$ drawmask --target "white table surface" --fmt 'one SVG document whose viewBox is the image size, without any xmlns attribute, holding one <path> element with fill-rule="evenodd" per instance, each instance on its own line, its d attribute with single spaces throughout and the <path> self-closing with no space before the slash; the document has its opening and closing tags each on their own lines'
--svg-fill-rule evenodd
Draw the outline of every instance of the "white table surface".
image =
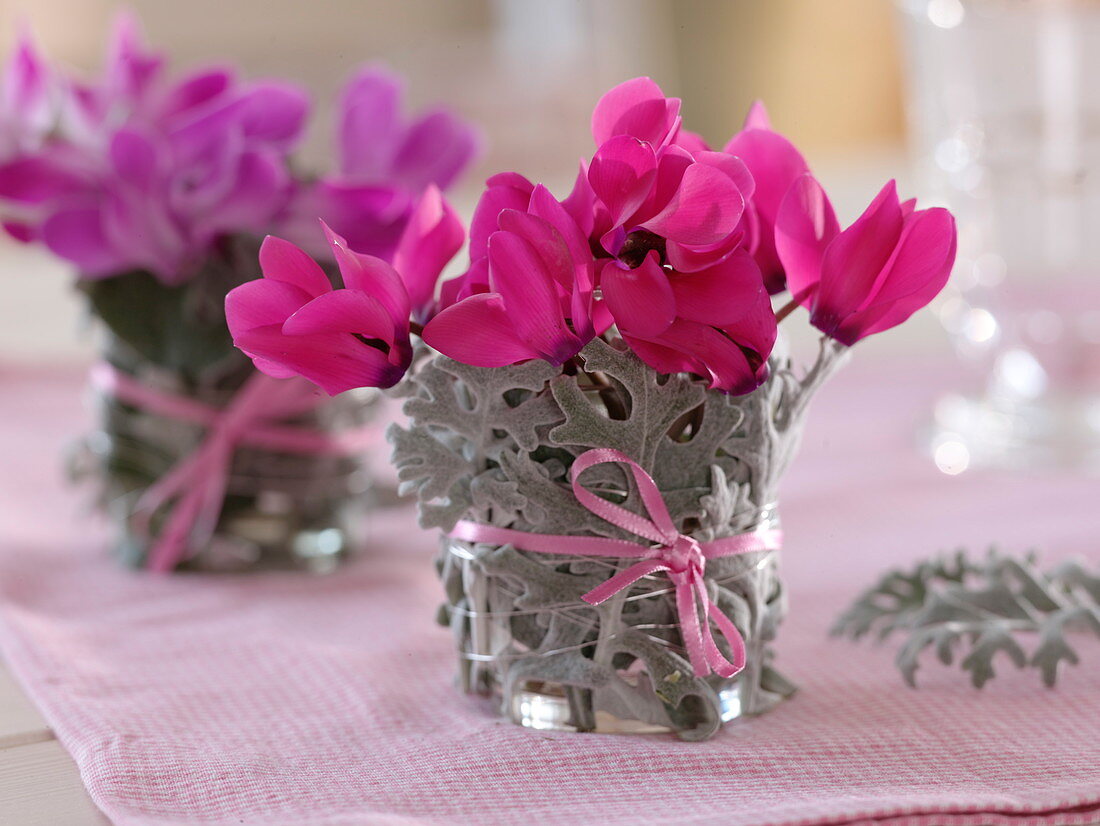
<svg viewBox="0 0 1100 826">
<path fill-rule="evenodd" d="M 0 823 L 4 826 L 109 826 L 109 821 L 100 813 L 86 792 L 74 762 L 58 741 L 42 717 L 27 698 L 15 679 L 0 659 Z"/>
</svg>

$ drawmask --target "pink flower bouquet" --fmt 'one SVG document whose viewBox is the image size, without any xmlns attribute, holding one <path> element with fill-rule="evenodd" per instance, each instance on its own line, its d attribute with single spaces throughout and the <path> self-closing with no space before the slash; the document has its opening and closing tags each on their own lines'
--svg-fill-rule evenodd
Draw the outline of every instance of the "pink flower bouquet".
<svg viewBox="0 0 1100 826">
<path fill-rule="evenodd" d="M 596 147 L 564 200 L 513 171 L 491 177 L 469 224 L 469 263 L 463 273 L 435 288 L 441 270 L 462 245 L 465 230 L 434 187 L 421 197 L 390 261 L 359 251 L 331 228 L 325 231 L 341 277 L 335 287 L 310 257 L 287 241 L 268 237 L 260 254 L 264 278 L 237 288 L 227 298 L 227 316 L 235 343 L 272 377 L 304 377 L 334 395 L 358 387 L 395 387 L 411 423 L 389 433 L 403 486 L 418 496 L 422 524 L 444 533 L 439 565 L 448 600 L 441 618 L 455 633 L 463 689 L 499 695 L 504 713 L 525 726 L 590 731 L 673 730 L 686 739 L 708 738 L 728 719 L 764 711 L 794 689 L 775 669 L 769 646 L 786 607 L 777 565 L 781 541 L 776 508 L 777 483 L 794 455 L 809 399 L 856 341 L 901 324 L 945 285 L 956 253 L 953 217 L 943 209 L 918 210 L 888 183 L 856 221 L 842 231 L 828 199 L 795 146 L 771 128 L 762 106 L 754 107 L 743 129 L 718 151 L 681 126 L 680 105 L 645 77 L 612 88 L 597 104 L 591 121 Z M 799 314 L 821 333 L 820 355 L 808 369 L 796 370 L 777 336 L 778 324 Z"/>
<path fill-rule="evenodd" d="M 477 144 L 471 128 L 444 109 L 406 118 L 399 79 L 378 68 L 364 68 L 348 83 L 338 108 L 336 167 L 321 176 L 301 174 L 292 158 L 306 123 L 311 101 L 299 87 L 282 81 L 244 81 L 229 67 L 212 67 L 173 77 L 161 56 L 144 48 L 130 19 L 119 21 L 102 75 L 87 81 L 44 63 L 25 36 L 18 45 L 0 82 L 0 219 L 8 233 L 21 242 L 38 243 L 74 267 L 78 287 L 109 334 L 103 361 L 92 375 L 103 402 L 104 430 L 91 440 L 93 468 L 123 531 L 119 544 L 128 560 L 154 568 L 242 566 L 259 561 L 328 566 L 346 547 L 342 515 L 350 501 L 362 502 L 361 449 L 370 410 L 361 397 L 325 402 L 304 380 L 284 386 L 257 372 L 232 344 L 225 325 L 224 298 L 229 289 L 257 278 L 259 239 L 268 232 L 284 235 L 321 255 L 318 278 L 328 285 L 336 270 L 317 222 L 318 215 L 371 255 L 390 260 L 424 190 L 447 187 L 470 162 Z"/>
</svg>

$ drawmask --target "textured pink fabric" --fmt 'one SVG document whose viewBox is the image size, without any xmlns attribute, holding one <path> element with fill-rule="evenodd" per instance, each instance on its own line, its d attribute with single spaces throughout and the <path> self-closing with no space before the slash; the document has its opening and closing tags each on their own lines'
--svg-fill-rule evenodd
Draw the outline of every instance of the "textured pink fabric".
<svg viewBox="0 0 1100 826">
<path fill-rule="evenodd" d="M 929 664 L 920 671 L 921 689 L 905 689 L 892 664 L 893 649 L 829 640 L 824 631 L 839 609 L 884 566 L 954 546 L 1044 547 L 1051 559 L 1076 553 L 1096 560 L 1100 535 L 1095 482 L 1057 475 L 943 477 L 909 448 L 914 425 L 934 394 L 931 369 L 893 372 L 858 361 L 821 393 L 800 459 L 786 483 L 782 500 L 791 612 L 779 642 L 779 665 L 803 686 L 799 694 L 766 716 L 733 724 L 711 742 L 687 745 L 665 736 L 625 737 L 531 732 L 496 719 L 488 703 L 454 693 L 449 634 L 431 623 L 439 592 L 429 564 L 435 538 L 414 529 L 411 510 L 397 510 L 377 520 L 370 554 L 335 577 L 160 578 L 118 570 L 105 558 L 103 530 L 93 530 L 77 496 L 64 490 L 57 456 L 81 421 L 76 377 L 0 371 L 0 639 L 4 655 L 78 764 L 93 798 L 117 824 L 440 824 L 807 824 L 975 825 L 980 824 L 1080 824 L 1100 821 L 1100 649 L 1082 644 L 1082 663 L 1052 692 L 1010 666 L 981 693 L 970 688 L 959 673 Z"/>
</svg>

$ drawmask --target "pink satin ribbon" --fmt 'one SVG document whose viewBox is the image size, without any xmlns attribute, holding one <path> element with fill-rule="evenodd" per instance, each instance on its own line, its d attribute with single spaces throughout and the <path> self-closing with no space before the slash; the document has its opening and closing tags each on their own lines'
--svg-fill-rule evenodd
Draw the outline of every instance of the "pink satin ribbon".
<svg viewBox="0 0 1100 826">
<path fill-rule="evenodd" d="M 213 535 L 221 513 L 235 451 L 243 444 L 275 451 L 304 454 L 353 455 L 380 441 L 378 427 L 371 426 L 330 434 L 299 427 L 274 423 L 312 410 L 328 400 L 303 379 L 275 379 L 258 372 L 251 375 L 225 408 L 217 408 L 143 384 L 105 362 L 92 367 L 91 382 L 95 388 L 125 403 L 160 416 L 196 423 L 208 428 L 204 442 L 141 495 L 135 507 L 135 527 L 147 533 L 153 512 L 175 501 L 165 525 L 147 553 L 146 567 L 159 572 L 169 571 L 185 558 L 189 543 L 203 544 Z"/>
<path fill-rule="evenodd" d="M 733 623 L 708 596 L 705 577 L 705 560 L 747 553 L 779 550 L 783 534 L 777 529 L 765 529 L 701 543 L 677 530 L 654 480 L 641 466 L 617 449 L 592 449 L 579 456 L 572 465 L 571 480 L 574 495 L 586 509 L 608 522 L 653 543 L 648 545 L 613 538 L 539 534 L 465 521 L 459 522 L 449 536 L 463 541 L 511 545 L 521 550 L 540 553 L 621 558 L 641 558 L 639 562 L 620 572 L 581 597 L 586 602 L 595 606 L 626 590 L 643 577 L 665 571 L 673 585 L 682 638 L 695 675 L 701 677 L 713 672 L 726 679 L 738 673 L 745 665 L 745 642 Z M 626 465 L 633 475 L 649 519 L 614 504 L 583 488 L 578 479 L 585 470 L 606 462 Z M 730 645 L 732 661 L 719 651 L 711 629 L 711 620 Z"/>
</svg>

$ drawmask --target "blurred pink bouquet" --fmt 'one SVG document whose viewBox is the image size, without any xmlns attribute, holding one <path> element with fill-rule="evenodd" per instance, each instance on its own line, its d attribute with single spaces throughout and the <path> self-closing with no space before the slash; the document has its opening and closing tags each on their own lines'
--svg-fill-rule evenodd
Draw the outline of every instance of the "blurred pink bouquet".
<svg viewBox="0 0 1100 826">
<path fill-rule="evenodd" d="M 164 57 L 145 50 L 129 17 L 119 20 L 102 76 L 86 82 L 42 62 L 25 36 L 16 47 L 0 87 L 0 213 L 10 234 L 24 241 L 36 240 L 75 265 L 82 279 L 99 279 L 133 270 L 147 270 L 165 284 L 180 284 L 195 276 L 212 249 L 229 235 L 277 232 L 318 248 L 322 240 L 314 222 L 320 215 L 372 254 L 389 258 L 419 193 L 430 184 L 447 187 L 476 153 L 476 138 L 470 127 L 445 110 L 434 110 L 408 123 L 401 111 L 401 87 L 397 78 L 375 67 L 360 71 L 346 87 L 339 111 L 336 170 L 317 178 L 300 176 L 292 165 L 292 153 L 302 136 L 311 101 L 300 87 L 281 81 L 243 81 L 228 67 L 203 68 L 178 78 L 167 74 Z"/>
<path fill-rule="evenodd" d="M 76 269 L 78 287 L 110 333 L 92 378 L 101 404 L 102 432 L 88 441 L 87 466 L 102 484 L 102 503 L 116 515 L 121 556 L 160 571 L 184 564 L 216 568 L 266 563 L 323 566 L 348 551 L 352 540 L 317 545 L 314 537 L 348 533 L 363 499 L 363 443 L 377 434 L 372 397 L 324 400 L 307 381 L 277 382 L 258 372 L 231 342 L 223 314 L 227 292 L 258 277 L 257 251 L 266 232 L 287 236 L 321 257 L 281 286 L 283 303 L 298 291 L 319 303 L 290 327 L 305 335 L 325 326 L 342 299 L 331 290 L 338 263 L 363 305 L 384 294 L 399 240 L 408 228 L 420 237 L 424 216 L 413 211 L 426 191 L 436 198 L 470 164 L 478 144 L 473 128 L 443 108 L 409 118 L 403 112 L 400 79 L 379 68 L 363 68 L 346 86 L 338 110 L 335 168 L 319 176 L 302 173 L 293 161 L 311 108 L 308 95 L 294 83 L 245 80 L 221 65 L 172 76 L 163 57 L 142 46 L 132 20 L 119 20 L 102 74 L 86 81 L 44 62 L 23 35 L 0 81 L 0 222 L 18 241 L 40 243 Z M 344 386 L 391 384 L 407 367 L 409 306 L 389 303 L 386 315 L 358 332 L 387 339 L 399 351 L 372 372 L 345 372 Z M 319 215 L 372 257 L 358 278 L 347 270 L 351 252 L 329 246 L 316 222 Z M 306 255 L 287 242 L 264 247 L 265 267 L 292 266 Z M 415 266 L 401 263 L 407 277 L 416 279 Z M 318 347 L 336 341 L 322 334 Z"/>
<path fill-rule="evenodd" d="M 462 244 L 463 227 L 435 189 L 428 190 L 398 244 L 392 267 L 329 231 L 344 280 L 341 288 L 320 290 L 308 258 L 269 238 L 283 253 L 263 257 L 264 280 L 230 293 L 227 316 L 236 343 L 271 375 L 303 375 L 333 394 L 357 386 L 392 386 L 410 363 L 408 314 L 412 311 L 424 341 L 442 354 L 475 367 L 499 367 L 537 359 L 565 368 L 592 339 L 616 337 L 658 373 L 696 375 L 721 392 L 744 395 L 764 383 L 779 321 L 800 305 L 810 309 L 810 323 L 843 346 L 898 325 L 934 298 L 947 281 L 955 256 L 956 231 L 952 215 L 942 208 L 916 210 L 914 201 L 900 202 L 891 181 L 850 228 L 841 231 L 827 197 L 796 148 L 770 126 L 762 105 L 754 106 L 743 129 L 718 151 L 681 126 L 679 99 L 665 97 L 653 80 L 638 77 L 611 90 L 597 103 L 591 123 L 597 151 L 582 166 L 572 192 L 562 201 L 514 171 L 491 177 L 474 213 L 469 232 L 469 267 L 436 291 L 434 281 Z M 776 313 L 770 295 L 792 290 L 791 302 Z"/>
</svg>

